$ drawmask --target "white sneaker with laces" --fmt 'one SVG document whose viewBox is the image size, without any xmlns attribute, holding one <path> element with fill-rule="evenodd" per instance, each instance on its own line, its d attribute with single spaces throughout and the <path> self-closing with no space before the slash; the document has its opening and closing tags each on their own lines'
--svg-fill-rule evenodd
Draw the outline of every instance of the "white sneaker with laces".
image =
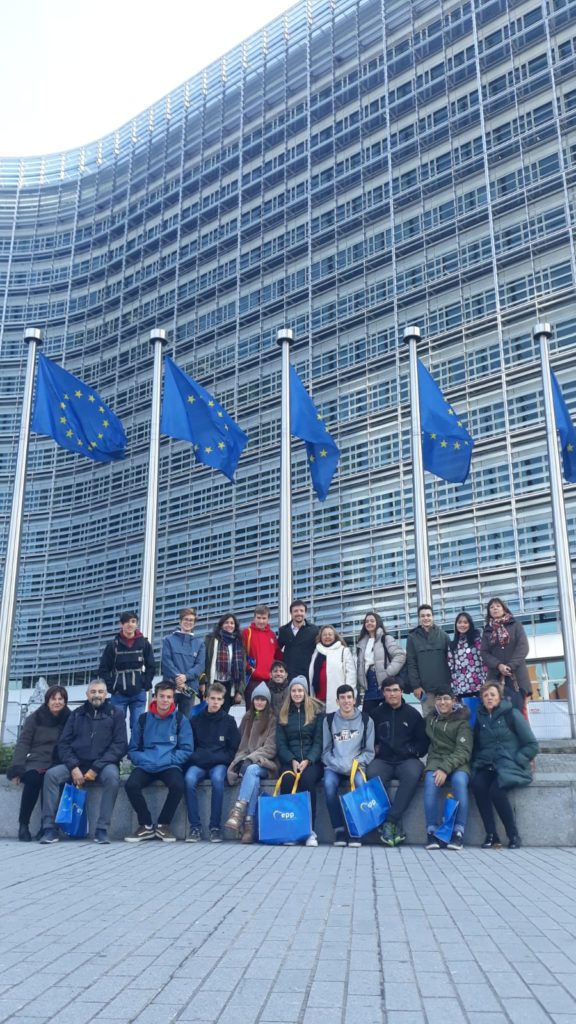
<svg viewBox="0 0 576 1024">
<path fill-rule="evenodd" d="M 305 842 L 305 847 L 318 847 L 318 841 L 316 833 L 312 832 Z"/>
</svg>

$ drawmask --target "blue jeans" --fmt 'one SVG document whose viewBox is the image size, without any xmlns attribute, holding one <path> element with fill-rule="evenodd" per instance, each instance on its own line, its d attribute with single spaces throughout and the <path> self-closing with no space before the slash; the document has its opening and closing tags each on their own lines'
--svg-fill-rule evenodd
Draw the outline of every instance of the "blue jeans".
<svg viewBox="0 0 576 1024">
<path fill-rule="evenodd" d="M 254 816 L 256 810 L 260 787 L 260 780 L 268 777 L 268 770 L 256 764 L 250 764 L 243 775 L 237 799 L 247 801 L 247 816 Z"/>
<path fill-rule="evenodd" d="M 467 823 L 468 807 L 468 791 L 469 775 L 464 771 L 458 770 L 448 775 L 445 785 L 451 790 L 454 797 L 459 803 L 454 826 L 454 831 L 464 832 Z M 427 832 L 434 832 L 440 823 L 440 798 L 443 787 L 436 786 L 434 779 L 434 773 L 426 770 L 424 782 L 424 804 Z"/>
<path fill-rule="evenodd" d="M 345 828 L 345 822 L 338 794 L 338 790 L 339 786 L 342 781 L 349 781 L 349 773 L 346 775 L 337 773 L 332 769 L 325 767 L 324 770 L 323 782 L 327 807 L 333 829 Z M 358 771 L 355 778 L 355 786 L 363 785 L 364 779 Z"/>
<path fill-rule="evenodd" d="M 207 769 L 192 765 L 185 774 L 185 792 L 189 823 L 192 828 L 201 828 L 201 823 L 198 806 L 198 802 L 196 790 L 199 783 L 209 776 L 212 789 L 210 819 L 210 828 L 220 828 L 225 780 L 228 768 L 224 765 L 216 765 L 211 768 Z"/>
<path fill-rule="evenodd" d="M 134 730 L 137 722 L 140 715 L 146 711 L 146 702 L 147 696 L 145 691 L 142 691 L 134 696 L 127 696 L 123 694 L 113 693 L 110 698 L 111 704 L 123 711 L 124 715 L 129 709 L 130 729 L 131 734 Z"/>
</svg>

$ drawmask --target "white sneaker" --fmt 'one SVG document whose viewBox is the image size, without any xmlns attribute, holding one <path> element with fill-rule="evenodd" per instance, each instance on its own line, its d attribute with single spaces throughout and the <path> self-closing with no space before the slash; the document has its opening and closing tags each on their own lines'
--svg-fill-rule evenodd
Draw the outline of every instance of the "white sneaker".
<svg viewBox="0 0 576 1024">
<path fill-rule="evenodd" d="M 305 847 L 318 847 L 318 841 L 316 833 L 312 832 L 305 842 Z"/>
</svg>

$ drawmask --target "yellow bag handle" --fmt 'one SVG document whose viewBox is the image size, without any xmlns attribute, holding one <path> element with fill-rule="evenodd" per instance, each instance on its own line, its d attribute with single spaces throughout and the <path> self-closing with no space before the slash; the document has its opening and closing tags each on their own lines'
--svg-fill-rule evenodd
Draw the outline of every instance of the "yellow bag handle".
<svg viewBox="0 0 576 1024">
<path fill-rule="evenodd" d="M 364 784 L 367 781 L 365 772 L 359 765 L 359 761 L 355 759 L 352 764 L 350 776 L 350 791 L 353 792 L 355 791 L 355 777 L 358 771 L 363 778 Z"/>
<path fill-rule="evenodd" d="M 292 787 L 291 792 L 293 794 L 297 792 L 299 782 L 301 777 L 301 773 L 296 773 L 291 770 L 287 770 L 281 774 L 276 783 L 273 794 L 274 797 L 278 796 L 279 794 L 282 781 L 285 776 L 293 776 L 295 781 Z"/>
</svg>

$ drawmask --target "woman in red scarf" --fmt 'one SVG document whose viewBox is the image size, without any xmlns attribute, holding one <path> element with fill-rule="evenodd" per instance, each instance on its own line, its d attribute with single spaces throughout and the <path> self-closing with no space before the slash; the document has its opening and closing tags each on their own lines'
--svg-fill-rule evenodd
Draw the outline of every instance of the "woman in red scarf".
<svg viewBox="0 0 576 1024">
<path fill-rule="evenodd" d="M 525 700 L 531 695 L 531 683 L 526 662 L 529 648 L 526 634 L 523 627 L 513 616 L 506 604 L 499 598 L 493 598 L 488 602 L 486 620 L 481 643 L 481 656 L 488 669 L 487 682 L 502 682 L 504 686 L 504 696 L 517 708 L 523 712 Z"/>
</svg>

